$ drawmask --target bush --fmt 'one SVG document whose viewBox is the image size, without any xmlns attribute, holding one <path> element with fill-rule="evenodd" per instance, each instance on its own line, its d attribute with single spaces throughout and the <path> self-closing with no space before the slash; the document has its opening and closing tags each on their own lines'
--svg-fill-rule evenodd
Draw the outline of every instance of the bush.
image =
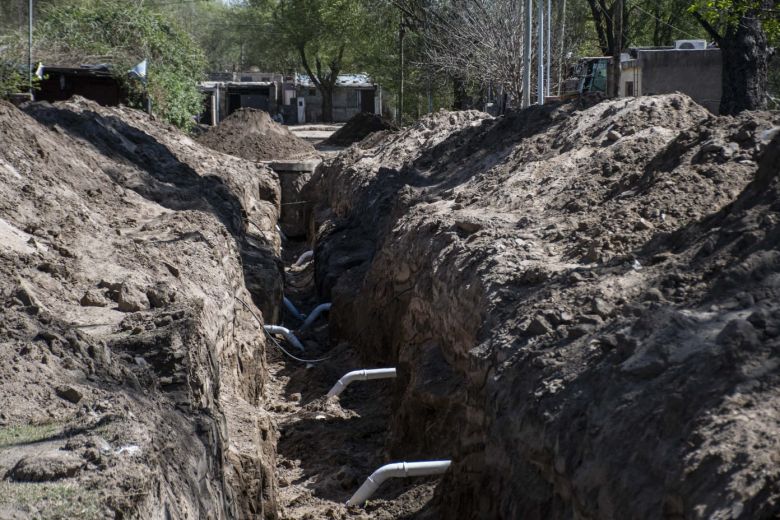
<svg viewBox="0 0 780 520">
<path fill-rule="evenodd" d="M 117 78 L 125 84 L 130 96 L 131 106 L 143 107 L 144 86 L 140 81 L 130 79 L 127 74 L 128 70 L 144 59 L 148 60 L 148 90 L 156 113 L 168 122 L 185 129 L 192 127 L 192 116 L 202 110 L 202 97 L 196 85 L 202 77 L 206 61 L 202 51 L 187 33 L 180 29 L 175 22 L 142 6 L 119 0 L 105 0 L 48 6 L 39 18 L 36 35 L 36 59 L 50 64 L 107 62 L 111 64 Z"/>
</svg>

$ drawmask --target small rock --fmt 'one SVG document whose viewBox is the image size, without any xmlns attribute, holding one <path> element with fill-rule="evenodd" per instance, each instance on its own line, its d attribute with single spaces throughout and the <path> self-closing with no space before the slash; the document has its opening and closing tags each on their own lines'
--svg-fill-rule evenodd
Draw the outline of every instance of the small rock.
<svg viewBox="0 0 780 520">
<path fill-rule="evenodd" d="M 663 293 L 659 289 L 655 288 L 651 288 L 646 292 L 644 297 L 644 301 L 659 302 L 664 301 Z"/>
<path fill-rule="evenodd" d="M 594 325 L 582 324 L 581 324 L 570 327 L 568 330 L 568 337 L 571 339 L 576 339 L 591 333 L 594 329 Z"/>
<path fill-rule="evenodd" d="M 79 301 L 82 306 L 105 307 L 108 303 L 102 294 L 95 290 L 89 289 L 85 293 Z"/>
<path fill-rule="evenodd" d="M 61 398 L 74 404 L 78 403 L 83 397 L 83 394 L 77 389 L 72 386 L 60 386 L 55 390 L 56 394 Z"/>
<path fill-rule="evenodd" d="M 591 245 L 586 253 L 582 256 L 581 261 L 588 263 L 593 263 L 598 261 L 601 255 L 601 250 L 595 245 Z"/>
<path fill-rule="evenodd" d="M 607 139 L 610 141 L 614 142 L 622 138 L 622 134 L 621 134 L 615 130 L 610 130 L 607 134 Z"/>
<path fill-rule="evenodd" d="M 147 296 L 134 285 L 124 282 L 122 284 L 117 297 L 118 309 L 123 312 L 137 312 L 148 308 L 148 304 L 149 302 Z"/>
<path fill-rule="evenodd" d="M 151 308 L 163 308 L 169 305 L 173 302 L 175 302 L 175 292 L 166 282 L 159 282 L 153 287 L 146 290 L 146 295 Z"/>
<path fill-rule="evenodd" d="M 707 141 L 701 146 L 701 150 L 703 153 L 707 153 L 720 152 L 724 148 L 720 145 L 713 141 Z"/>
<path fill-rule="evenodd" d="M 613 313 L 614 307 L 603 299 L 597 297 L 592 300 L 591 305 L 591 312 L 594 314 L 606 319 L 608 317 Z"/>
<path fill-rule="evenodd" d="M 56 480 L 75 476 L 83 466 L 83 460 L 74 454 L 57 450 L 53 450 L 22 458 L 7 474 L 7 478 L 20 482 L 42 482 Z"/>
<path fill-rule="evenodd" d="M 481 230 L 484 226 L 480 223 L 471 221 L 459 220 L 455 222 L 456 227 L 467 233 L 471 234 Z"/>
<path fill-rule="evenodd" d="M 290 400 L 292 400 L 294 402 L 300 402 L 302 398 L 302 394 L 300 393 L 294 393 L 290 395 Z"/>
<path fill-rule="evenodd" d="M 540 316 L 536 316 L 529 324 L 526 329 L 527 333 L 533 336 L 536 336 L 546 334 L 553 330 L 552 326 L 550 325 L 544 317 Z"/>
<path fill-rule="evenodd" d="M 645 219 L 640 217 L 635 223 L 634 225 L 634 229 L 638 231 L 646 230 L 650 230 L 654 227 L 652 223 L 651 223 Z"/>
<path fill-rule="evenodd" d="M 163 262 L 163 264 L 174 277 L 178 278 L 180 274 L 180 272 L 178 268 L 172 264 L 167 262 Z"/>
</svg>

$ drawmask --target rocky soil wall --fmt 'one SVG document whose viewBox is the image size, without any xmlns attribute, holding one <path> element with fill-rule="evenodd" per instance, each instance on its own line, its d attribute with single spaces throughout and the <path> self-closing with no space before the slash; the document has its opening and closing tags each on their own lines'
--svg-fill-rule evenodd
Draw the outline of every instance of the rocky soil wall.
<svg viewBox="0 0 780 520">
<path fill-rule="evenodd" d="M 278 237 L 274 229 L 279 211 L 279 179 L 265 167 L 205 149 L 179 133 L 133 110 L 101 107 L 82 98 L 63 103 L 26 105 L 24 111 L 0 102 L 0 366 L 0 518 L 275 518 L 275 431 L 262 403 L 267 378 L 264 337 L 257 333 L 259 325 L 236 298 L 254 308 L 253 297 L 267 318 L 277 313 L 281 289 Z"/>
<path fill-rule="evenodd" d="M 316 241 L 317 284 L 320 295 L 333 301 L 330 330 L 334 340 L 349 340 L 369 362 L 398 364 L 402 391 L 392 425 L 390 456 L 395 460 L 452 458 L 455 464 L 436 493 L 436 514 L 444 518 L 771 518 L 780 513 L 780 395 L 777 370 L 780 348 L 779 262 L 780 116 L 774 112 L 715 118 L 682 94 L 605 101 L 594 106 L 548 105 L 494 119 L 478 112 L 437 113 L 398 133 L 351 148 L 320 167 L 309 184 L 306 199 L 320 201 L 310 209 L 310 233 Z"/>
</svg>

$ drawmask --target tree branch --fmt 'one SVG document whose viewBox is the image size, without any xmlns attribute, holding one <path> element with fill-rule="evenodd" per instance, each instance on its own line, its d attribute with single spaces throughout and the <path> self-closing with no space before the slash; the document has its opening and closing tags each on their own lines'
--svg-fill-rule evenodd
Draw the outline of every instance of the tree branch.
<svg viewBox="0 0 780 520">
<path fill-rule="evenodd" d="M 720 47 L 723 38 L 709 22 L 697 11 L 693 11 L 692 13 L 694 17 L 714 40 Z"/>
</svg>

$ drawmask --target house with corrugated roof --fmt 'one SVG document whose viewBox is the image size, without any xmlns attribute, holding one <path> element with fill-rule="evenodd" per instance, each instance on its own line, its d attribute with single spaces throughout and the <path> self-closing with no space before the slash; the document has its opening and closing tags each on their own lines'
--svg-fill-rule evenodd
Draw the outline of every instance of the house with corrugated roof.
<svg viewBox="0 0 780 520">
<path fill-rule="evenodd" d="M 382 114 L 382 93 L 381 86 L 373 82 L 369 75 L 364 74 L 339 74 L 333 94 L 333 122 L 346 122 L 358 113 L 363 112 Z M 297 116 L 298 122 L 322 122 L 322 96 L 308 75 L 296 75 L 295 82 L 295 88 L 298 100 L 298 108 L 297 112 L 305 114 L 305 121 L 300 121 L 300 116 Z M 302 98 L 304 102 L 304 106 L 299 105 Z"/>
<path fill-rule="evenodd" d="M 296 74 L 287 76 L 281 74 L 262 72 L 254 70 L 249 72 L 212 73 L 208 75 L 208 80 L 200 83 L 200 88 L 204 95 L 204 110 L 200 117 L 200 122 L 211 125 L 216 124 L 239 108 L 255 108 L 265 110 L 273 116 L 281 116 L 286 124 L 322 122 L 322 95 L 308 76 Z M 333 122 L 345 122 L 358 113 L 363 112 L 382 114 L 382 89 L 366 74 L 339 74 L 333 96 Z"/>
</svg>

